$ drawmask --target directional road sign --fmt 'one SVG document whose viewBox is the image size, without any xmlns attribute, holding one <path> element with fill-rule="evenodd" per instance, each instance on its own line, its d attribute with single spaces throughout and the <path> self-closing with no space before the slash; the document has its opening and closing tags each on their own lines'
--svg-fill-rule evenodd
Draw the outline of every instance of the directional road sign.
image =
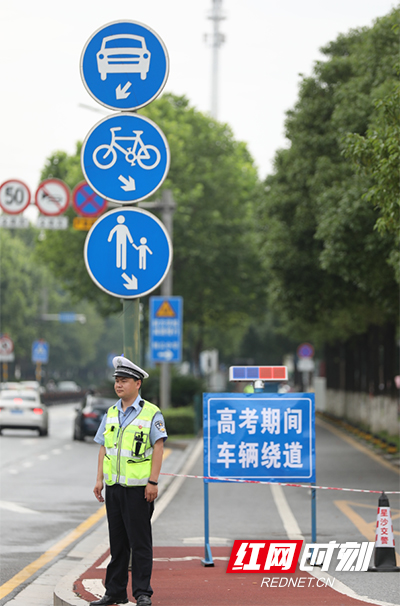
<svg viewBox="0 0 400 606">
<path fill-rule="evenodd" d="M 149 293 L 159 286 L 168 272 L 172 258 L 172 246 L 166 229 L 159 219 L 143 209 L 131 208 L 111 210 L 98 219 L 91 229 L 86 238 L 84 250 L 84 256 L 86 267 L 91 278 L 97 286 L 112 296 L 129 299 L 140 297 Z"/>
<path fill-rule="evenodd" d="M 150 297 L 150 328 L 149 332 L 150 340 L 150 358 L 151 362 L 181 362 L 182 356 L 182 343 L 183 301 L 182 297 L 164 297 Z"/>
<path fill-rule="evenodd" d="M 30 191 L 27 185 L 21 181 L 17 180 L 9 180 L 0 185 L 0 206 L 5 213 L 14 215 L 21 213 L 27 208 L 30 203 L 31 197 Z"/>
<path fill-rule="evenodd" d="M 104 199 L 95 192 L 92 189 L 84 180 L 74 188 L 72 196 L 72 204 L 78 215 L 85 217 L 96 217 L 98 216 L 107 209 L 107 200 Z"/>
<path fill-rule="evenodd" d="M 102 105 L 111 109 L 127 111 L 133 111 L 148 104 L 158 96 L 164 87 L 168 76 L 169 66 L 169 60 L 166 48 L 161 38 L 149 27 L 140 23 L 132 21 L 117 21 L 108 24 L 97 30 L 88 40 L 81 55 L 81 75 L 84 85 L 91 96 Z"/>
<path fill-rule="evenodd" d="M 124 204 L 128 204 L 142 200 L 148 197 L 160 187 L 168 173 L 170 161 L 170 154 L 168 144 L 164 134 L 158 126 L 150 120 L 142 116 L 127 113 L 114 115 L 104 119 L 94 126 L 87 136 L 83 144 L 81 155 L 82 170 L 87 181 L 98 194 L 111 201 Z"/>
<path fill-rule="evenodd" d="M 47 216 L 56 216 L 61 214 L 68 208 L 70 197 L 70 192 L 68 187 L 62 180 L 52 178 L 54 179 L 48 179 L 40 183 L 35 195 L 35 202 L 41 213 Z"/>
<path fill-rule="evenodd" d="M 49 357 L 49 343 L 43 340 L 37 340 L 32 343 L 32 354 L 31 358 L 33 363 L 48 363 Z"/>
</svg>

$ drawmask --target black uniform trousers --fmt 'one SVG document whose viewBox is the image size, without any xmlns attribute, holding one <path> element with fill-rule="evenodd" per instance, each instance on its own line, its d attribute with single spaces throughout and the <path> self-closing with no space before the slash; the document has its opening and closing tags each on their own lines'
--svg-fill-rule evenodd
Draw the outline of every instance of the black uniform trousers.
<svg viewBox="0 0 400 606">
<path fill-rule="evenodd" d="M 111 486 L 106 486 L 105 500 L 108 520 L 111 560 L 107 568 L 105 586 L 107 595 L 123 599 L 127 596 L 126 591 L 128 580 L 128 570 L 130 553 L 132 549 L 132 596 L 136 598 L 142 595 L 152 596 L 153 591 L 150 584 L 152 569 L 152 538 L 151 519 L 154 508 L 154 503 L 148 503 L 144 497 L 145 486 L 126 487 L 116 484 Z"/>
</svg>

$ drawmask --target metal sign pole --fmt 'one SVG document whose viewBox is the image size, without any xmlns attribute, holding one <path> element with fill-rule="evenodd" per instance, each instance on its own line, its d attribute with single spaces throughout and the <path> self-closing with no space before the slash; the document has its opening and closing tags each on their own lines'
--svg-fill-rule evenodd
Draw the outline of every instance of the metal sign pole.
<svg viewBox="0 0 400 606">
<path fill-rule="evenodd" d="M 123 343 L 124 355 L 135 363 L 140 364 L 140 316 L 139 312 L 140 308 L 140 302 L 139 297 L 135 299 L 123 299 Z"/>
</svg>

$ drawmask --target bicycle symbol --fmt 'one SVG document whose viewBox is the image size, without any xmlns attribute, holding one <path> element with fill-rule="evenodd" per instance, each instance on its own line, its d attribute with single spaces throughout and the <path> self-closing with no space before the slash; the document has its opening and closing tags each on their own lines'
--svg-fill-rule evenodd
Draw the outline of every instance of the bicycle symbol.
<svg viewBox="0 0 400 606">
<path fill-rule="evenodd" d="M 133 130 L 134 136 L 117 136 L 115 131 L 120 131 L 123 127 L 110 127 L 111 137 L 111 143 L 98 146 L 93 153 L 93 160 L 96 166 L 101 169 L 108 169 L 115 165 L 117 158 L 117 150 L 121 151 L 125 156 L 126 161 L 132 166 L 137 162 L 140 167 L 146 170 L 150 170 L 154 168 L 159 164 L 161 156 L 160 151 L 154 145 L 145 145 L 141 138 L 143 131 L 137 130 Z M 134 143 L 131 147 L 125 148 L 116 141 L 130 141 Z M 107 162 L 107 158 L 111 155 L 110 161 Z"/>
</svg>

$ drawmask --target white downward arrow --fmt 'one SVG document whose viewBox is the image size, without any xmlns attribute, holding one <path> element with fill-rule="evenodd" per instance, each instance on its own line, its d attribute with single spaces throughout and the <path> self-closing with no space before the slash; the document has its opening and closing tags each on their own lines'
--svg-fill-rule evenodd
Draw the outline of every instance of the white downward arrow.
<svg viewBox="0 0 400 606">
<path fill-rule="evenodd" d="M 122 278 L 127 282 L 123 286 L 129 290 L 137 290 L 138 288 L 138 282 L 136 277 L 132 274 L 130 279 L 125 272 L 122 274 Z"/>
<path fill-rule="evenodd" d="M 116 99 L 125 99 L 132 93 L 128 92 L 127 92 L 131 85 L 131 82 L 128 81 L 124 86 L 122 89 L 120 83 L 116 89 Z"/>
<path fill-rule="evenodd" d="M 135 181 L 130 175 L 128 180 L 124 176 L 120 175 L 118 178 L 124 185 L 121 186 L 122 189 L 126 191 L 132 191 L 136 189 Z"/>
</svg>

